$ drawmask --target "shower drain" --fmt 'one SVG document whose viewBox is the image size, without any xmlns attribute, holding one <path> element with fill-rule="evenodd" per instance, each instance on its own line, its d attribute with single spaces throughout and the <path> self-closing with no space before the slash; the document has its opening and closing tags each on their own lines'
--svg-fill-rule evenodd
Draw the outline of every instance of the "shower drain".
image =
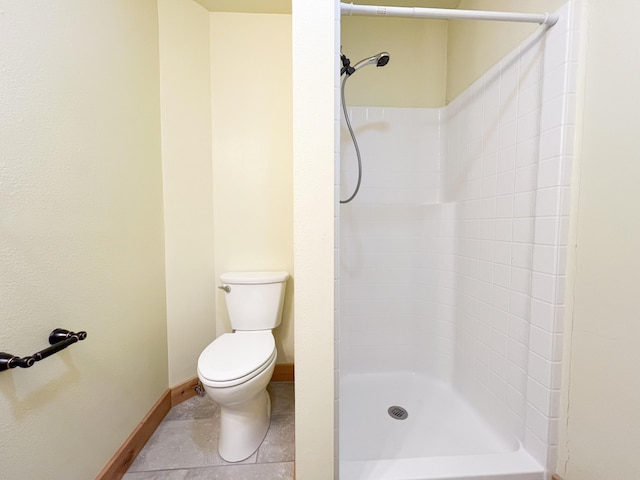
<svg viewBox="0 0 640 480">
<path fill-rule="evenodd" d="M 388 408 L 388 414 L 393 418 L 399 420 L 403 420 L 407 418 L 408 414 L 407 410 L 399 406 L 392 406 Z"/>
</svg>

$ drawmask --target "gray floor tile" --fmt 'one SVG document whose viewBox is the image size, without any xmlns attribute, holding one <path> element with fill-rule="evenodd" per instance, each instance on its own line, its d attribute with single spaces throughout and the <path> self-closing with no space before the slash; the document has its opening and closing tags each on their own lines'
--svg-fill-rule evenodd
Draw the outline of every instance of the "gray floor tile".
<svg viewBox="0 0 640 480">
<path fill-rule="evenodd" d="M 183 469 L 185 470 L 163 470 L 155 471 L 133 472 L 128 472 L 123 476 L 122 480 L 186 480 L 189 470 Z"/>
<path fill-rule="evenodd" d="M 219 455 L 217 450 L 218 434 L 218 424 L 216 420 L 210 419 L 200 419 L 198 420 L 179 420 L 162 422 L 157 430 L 131 466 L 129 471 L 143 471 L 177 469 L 228 464 Z M 255 463 L 257 454 L 254 454 L 242 463 Z"/>
<path fill-rule="evenodd" d="M 187 400 L 172 408 L 165 418 L 165 421 L 179 420 L 212 419 L 219 411 L 218 405 L 206 395 L 202 397 L 195 396 Z"/>
<path fill-rule="evenodd" d="M 278 463 L 228 466 L 190 469 L 184 480 L 289 480 L 293 479 L 293 462 L 288 463 Z"/>
<path fill-rule="evenodd" d="M 293 382 L 278 382 L 269 384 L 267 389 L 271 397 L 272 415 L 290 414 L 294 414 L 294 386 Z"/>
<path fill-rule="evenodd" d="M 268 387 L 272 404 L 272 414 L 270 428 L 264 441 L 257 452 L 244 462 L 236 463 L 227 463 L 217 453 L 220 409 L 209 397 L 194 397 L 172 408 L 123 478 L 129 480 L 287 480 L 293 479 L 294 441 L 294 383 L 282 382 L 272 384 Z"/>
<path fill-rule="evenodd" d="M 272 415 L 270 428 L 263 442 L 258 451 L 257 463 L 284 462 L 292 462 L 295 457 L 294 426 L 294 422 L 293 415 Z"/>
</svg>

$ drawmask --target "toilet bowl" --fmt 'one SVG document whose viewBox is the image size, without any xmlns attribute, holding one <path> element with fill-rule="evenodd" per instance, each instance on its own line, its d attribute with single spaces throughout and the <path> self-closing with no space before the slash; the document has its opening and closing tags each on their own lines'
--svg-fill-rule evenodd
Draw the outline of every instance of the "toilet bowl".
<svg viewBox="0 0 640 480">
<path fill-rule="evenodd" d="M 269 395 L 266 389 L 275 367 L 277 353 L 271 330 L 252 332 L 239 332 L 223 335 L 210 344 L 202 353 L 198 362 L 198 375 L 206 392 L 221 408 L 218 450 L 222 458 L 230 462 L 242 461 L 252 455 L 261 444 L 269 428 L 271 408 Z"/>
<path fill-rule="evenodd" d="M 223 334 L 207 346 L 198 359 L 198 376 L 206 392 L 220 407 L 220 431 L 218 443 L 218 452 L 223 459 L 230 462 L 239 462 L 249 457 L 258 449 L 265 437 L 270 423 L 271 407 L 269 395 L 266 389 L 275 367 L 277 352 L 271 329 L 280 324 L 284 295 L 284 285 L 288 276 L 288 272 L 242 272 L 221 275 L 231 324 L 236 332 Z"/>
</svg>

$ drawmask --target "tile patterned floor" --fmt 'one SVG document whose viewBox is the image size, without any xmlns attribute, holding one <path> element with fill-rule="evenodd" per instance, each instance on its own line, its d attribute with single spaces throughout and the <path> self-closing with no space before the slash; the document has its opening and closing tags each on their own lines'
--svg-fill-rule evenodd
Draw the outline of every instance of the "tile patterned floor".
<svg viewBox="0 0 640 480">
<path fill-rule="evenodd" d="M 219 424 L 219 407 L 208 397 L 194 397 L 172 408 L 122 479 L 125 480 L 291 480 L 293 476 L 294 446 L 294 388 L 292 383 L 287 382 L 271 383 L 267 389 L 271 395 L 272 409 L 271 426 L 264 441 L 256 453 L 243 462 L 237 463 L 228 463 L 221 458 L 217 451 Z"/>
</svg>

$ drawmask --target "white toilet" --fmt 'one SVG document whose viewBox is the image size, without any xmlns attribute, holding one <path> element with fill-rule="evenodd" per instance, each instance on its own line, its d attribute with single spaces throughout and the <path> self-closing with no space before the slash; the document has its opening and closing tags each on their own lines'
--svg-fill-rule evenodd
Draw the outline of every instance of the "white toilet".
<svg viewBox="0 0 640 480">
<path fill-rule="evenodd" d="M 240 272 L 226 273 L 219 276 L 224 286 L 218 287 L 224 290 L 229 319 L 234 332 L 221 335 L 205 348 L 198 360 L 198 376 L 206 392 L 221 408 L 218 450 L 222 458 L 230 462 L 242 461 L 252 455 L 262 443 L 269 427 L 271 410 L 270 399 L 266 389 L 274 370 L 277 353 L 272 331 L 281 321 L 286 282 L 290 275 L 283 271 L 269 272 Z"/>
</svg>

